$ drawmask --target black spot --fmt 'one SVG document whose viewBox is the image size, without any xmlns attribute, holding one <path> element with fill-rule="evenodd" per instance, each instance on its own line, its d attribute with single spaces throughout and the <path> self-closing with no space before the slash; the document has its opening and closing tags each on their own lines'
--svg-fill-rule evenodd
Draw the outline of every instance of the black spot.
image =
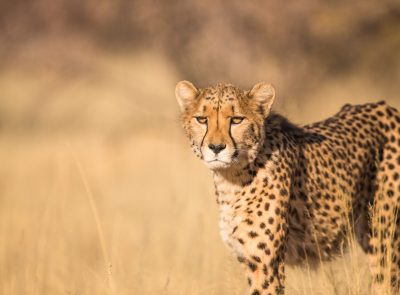
<svg viewBox="0 0 400 295">
<path fill-rule="evenodd" d="M 288 191 L 287 190 L 283 188 L 283 189 L 280 190 L 280 195 L 283 196 L 287 196 L 288 195 Z"/>
<path fill-rule="evenodd" d="M 252 256 L 252 259 L 257 262 L 260 263 L 261 261 L 261 259 L 257 256 Z"/>
<path fill-rule="evenodd" d="M 245 258 L 241 256 L 238 256 L 237 259 L 239 263 L 241 263 L 245 262 Z"/>
<path fill-rule="evenodd" d="M 393 176 L 394 181 L 395 180 L 398 180 L 399 179 L 399 175 L 396 171 Z"/>
<path fill-rule="evenodd" d="M 269 286 L 270 285 L 268 281 L 266 279 L 262 285 L 262 288 L 265 289 L 267 289 Z"/>
<path fill-rule="evenodd" d="M 251 262 L 250 263 L 249 261 L 248 266 L 254 273 L 257 269 L 257 265 Z"/>
<path fill-rule="evenodd" d="M 257 245 L 257 249 L 258 248 L 262 250 L 266 248 L 266 244 L 261 242 Z"/>
<path fill-rule="evenodd" d="M 256 232 L 252 231 L 251 231 L 248 233 L 249 237 L 254 238 L 258 236 L 258 234 Z"/>
<path fill-rule="evenodd" d="M 243 221 L 249 225 L 252 225 L 253 223 L 253 221 L 248 218 Z"/>
</svg>

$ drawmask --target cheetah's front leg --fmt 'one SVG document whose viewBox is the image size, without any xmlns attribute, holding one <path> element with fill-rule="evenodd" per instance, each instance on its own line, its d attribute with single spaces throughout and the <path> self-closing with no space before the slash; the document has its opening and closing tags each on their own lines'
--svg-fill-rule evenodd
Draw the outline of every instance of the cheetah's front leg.
<svg viewBox="0 0 400 295">
<path fill-rule="evenodd" d="M 265 249 L 266 252 L 271 254 L 262 256 L 262 259 L 254 255 L 242 261 L 246 264 L 248 281 L 251 289 L 251 295 L 266 295 L 273 294 L 280 295 L 284 294 L 284 283 L 285 279 L 284 266 L 284 251 L 281 246 L 280 249 L 273 255 L 269 249 Z"/>
<path fill-rule="evenodd" d="M 285 243 L 287 227 L 287 221 L 283 214 L 276 214 L 279 210 L 273 210 L 274 214 L 268 214 L 267 219 L 253 219 L 253 221 L 246 219 L 238 231 L 236 236 L 238 240 L 242 245 L 243 249 L 242 256 L 238 259 L 246 266 L 248 280 L 251 290 L 251 295 L 265 295 L 269 294 L 278 295 L 284 294 L 284 290 L 285 272 L 284 268 L 285 262 Z"/>
</svg>

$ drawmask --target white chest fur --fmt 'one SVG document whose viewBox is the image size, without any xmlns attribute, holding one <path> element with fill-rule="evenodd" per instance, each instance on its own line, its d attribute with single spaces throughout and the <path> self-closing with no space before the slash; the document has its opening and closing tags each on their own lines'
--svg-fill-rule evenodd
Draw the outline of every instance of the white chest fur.
<svg viewBox="0 0 400 295">
<path fill-rule="evenodd" d="M 214 173 L 214 180 L 219 208 L 220 217 L 219 222 L 220 234 L 222 239 L 227 246 L 232 249 L 237 256 L 243 256 L 244 247 L 239 241 L 240 241 L 241 232 L 243 235 L 243 228 L 247 228 L 249 225 L 244 223 L 249 216 L 248 203 L 246 200 L 249 196 L 249 189 L 250 185 L 243 187 L 240 183 L 249 182 L 249 178 L 245 178 L 238 182 L 236 178 L 233 181 L 227 180 L 231 178 Z M 273 181 L 270 179 L 271 171 L 274 167 L 273 161 L 278 153 L 278 151 L 272 154 L 271 160 L 267 162 L 264 169 L 259 169 L 256 177 L 250 180 L 255 185 L 257 185 L 267 178 L 269 182 Z"/>
<path fill-rule="evenodd" d="M 226 245 L 234 251 L 236 255 L 241 255 L 242 251 L 242 246 L 233 236 L 235 229 L 239 226 L 242 221 L 242 217 L 239 213 L 235 208 L 240 202 L 238 199 L 241 191 L 239 187 L 231 183 L 229 183 L 217 177 L 214 177 L 217 193 L 217 198 L 219 206 L 219 215 L 220 213 L 219 222 L 220 234 L 223 241 Z"/>
</svg>

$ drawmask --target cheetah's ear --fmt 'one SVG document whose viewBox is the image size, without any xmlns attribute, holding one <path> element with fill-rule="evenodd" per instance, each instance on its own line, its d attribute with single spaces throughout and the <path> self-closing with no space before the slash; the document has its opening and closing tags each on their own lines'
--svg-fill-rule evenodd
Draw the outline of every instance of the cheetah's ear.
<svg viewBox="0 0 400 295">
<path fill-rule="evenodd" d="M 198 93 L 197 89 L 191 82 L 187 81 L 181 81 L 177 83 L 175 90 L 175 95 L 181 110 L 181 111 L 185 111 L 189 105 L 191 105 L 195 99 Z"/>
<path fill-rule="evenodd" d="M 259 111 L 262 112 L 262 115 L 268 115 L 271 109 L 275 99 L 275 91 L 274 87 L 270 84 L 264 82 L 260 82 L 260 83 L 255 84 L 251 90 L 248 95 L 250 99 L 255 100 L 257 106 L 256 106 Z"/>
</svg>

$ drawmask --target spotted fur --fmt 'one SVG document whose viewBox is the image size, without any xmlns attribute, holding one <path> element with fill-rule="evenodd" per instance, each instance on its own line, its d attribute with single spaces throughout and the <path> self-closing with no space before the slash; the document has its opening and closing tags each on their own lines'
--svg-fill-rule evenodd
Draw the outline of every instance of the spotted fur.
<svg viewBox="0 0 400 295">
<path fill-rule="evenodd" d="M 321 260 L 329 260 L 341 254 L 347 240 L 349 219 L 353 225 L 356 238 L 369 257 L 375 291 L 386 280 L 391 280 L 394 289 L 398 288 L 400 273 L 400 222 L 396 215 L 400 199 L 400 113 L 383 102 L 360 105 L 346 105 L 335 115 L 323 121 L 300 127 L 295 126 L 282 116 L 271 112 L 275 91 L 271 85 L 263 83 L 256 84 L 251 91 L 245 91 L 230 85 L 221 84 L 203 89 L 198 89 L 189 82 L 183 81 L 176 86 L 176 96 L 181 107 L 182 123 L 194 151 L 212 169 L 220 213 L 220 228 L 222 239 L 233 251 L 246 269 L 252 295 L 263 294 L 284 294 L 285 263 L 297 265 L 306 262 L 312 264 Z M 378 229 L 374 228 L 371 209 L 374 204 L 383 209 L 377 210 Z M 382 270 L 383 266 L 390 267 L 390 279 Z M 394 229 L 394 234 L 389 233 L 390 228 Z M 218 145 L 223 150 L 215 150 Z"/>
</svg>

